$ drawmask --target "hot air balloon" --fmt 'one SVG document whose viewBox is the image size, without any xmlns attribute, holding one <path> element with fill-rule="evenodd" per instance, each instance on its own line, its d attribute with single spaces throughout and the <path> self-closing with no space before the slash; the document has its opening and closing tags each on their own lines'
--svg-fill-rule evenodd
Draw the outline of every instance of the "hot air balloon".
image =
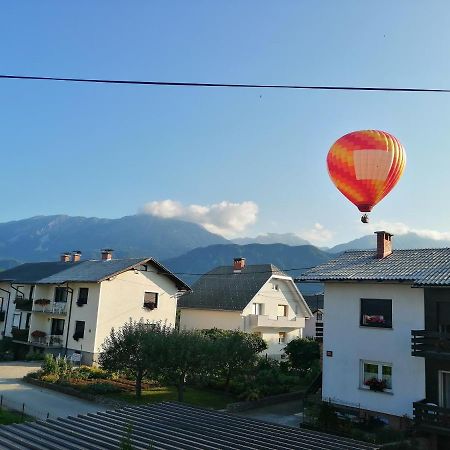
<svg viewBox="0 0 450 450">
<path fill-rule="evenodd" d="M 364 214 L 360 220 L 364 223 L 368 222 L 368 212 L 390 192 L 399 180 L 404 170 L 406 162 L 406 153 L 401 143 L 392 135 L 384 131 L 372 130 L 353 131 L 341 137 L 331 147 L 327 156 L 327 163 L 329 175 L 338 190 Z"/>
</svg>

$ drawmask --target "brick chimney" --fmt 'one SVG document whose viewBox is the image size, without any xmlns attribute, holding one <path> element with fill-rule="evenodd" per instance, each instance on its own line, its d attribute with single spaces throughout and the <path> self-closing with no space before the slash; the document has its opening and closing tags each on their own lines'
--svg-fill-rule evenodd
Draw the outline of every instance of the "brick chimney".
<svg viewBox="0 0 450 450">
<path fill-rule="evenodd" d="M 64 262 L 65 263 L 70 262 L 70 255 L 71 257 L 70 253 L 65 252 L 60 255 L 60 262 Z"/>
<path fill-rule="evenodd" d="M 245 258 L 240 257 L 238 258 L 234 258 L 233 263 L 233 271 L 236 273 L 242 272 L 240 271 L 245 268 Z"/>
<path fill-rule="evenodd" d="M 102 250 L 101 251 L 101 256 L 103 261 L 109 261 L 112 259 L 112 255 L 113 251 L 112 249 L 104 249 Z"/>
<path fill-rule="evenodd" d="M 377 235 L 377 251 L 376 258 L 381 259 L 393 253 L 392 246 L 392 236 L 394 235 L 385 231 L 378 231 L 374 233 Z"/>
<path fill-rule="evenodd" d="M 81 258 L 82 252 L 80 251 L 73 251 L 72 254 L 72 262 L 79 262 Z"/>
</svg>

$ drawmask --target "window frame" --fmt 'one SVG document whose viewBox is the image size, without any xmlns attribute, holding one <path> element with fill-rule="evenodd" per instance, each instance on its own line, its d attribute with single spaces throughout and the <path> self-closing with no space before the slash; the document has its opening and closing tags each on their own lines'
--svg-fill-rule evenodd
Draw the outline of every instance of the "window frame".
<svg viewBox="0 0 450 450">
<path fill-rule="evenodd" d="M 57 286 L 55 287 L 54 296 L 54 303 L 67 303 L 68 297 L 68 291 L 67 287 L 61 286 Z M 57 294 L 61 292 L 64 292 L 64 296 L 63 294 L 62 297 L 66 299 L 63 300 L 59 299 L 60 295 Z"/>
<path fill-rule="evenodd" d="M 393 303 L 392 299 L 382 298 L 360 298 L 360 302 L 359 323 L 360 327 L 368 328 L 389 329 L 393 329 Z M 363 311 L 364 302 L 369 302 L 367 301 L 374 302 L 390 302 L 390 315 L 388 315 L 389 320 L 385 320 L 386 324 L 381 323 L 376 321 L 372 323 L 365 323 L 365 317 L 374 317 L 374 318 L 384 316 L 381 314 L 365 314 L 365 311 Z M 364 307 L 367 308 L 367 305 Z"/>
<path fill-rule="evenodd" d="M 85 334 L 85 328 L 86 322 L 84 321 L 75 321 L 74 331 L 73 338 L 74 340 L 78 341 L 79 339 L 83 339 Z M 83 325 L 83 327 L 82 332 L 79 331 L 79 329 L 77 334 L 78 324 L 82 323 Z"/>
<path fill-rule="evenodd" d="M 143 308 L 149 310 L 153 310 L 158 308 L 159 298 L 159 293 L 157 292 L 145 291 L 144 293 Z M 154 301 L 152 302 L 148 300 L 146 300 L 146 295 L 148 294 L 150 294 L 154 295 Z"/>
<path fill-rule="evenodd" d="M 284 304 L 277 304 L 277 317 L 288 317 L 288 305 Z M 281 315 L 279 314 L 280 310 L 280 308 L 283 308 L 283 314 Z"/>
<path fill-rule="evenodd" d="M 278 343 L 281 344 L 285 344 L 287 340 L 287 333 L 285 332 L 278 332 Z"/>
<path fill-rule="evenodd" d="M 365 385 L 364 374 L 364 365 L 366 364 L 377 365 L 377 379 L 382 381 L 383 377 L 383 367 L 388 367 L 391 369 L 390 380 L 391 387 L 387 387 L 382 391 L 373 391 L 376 392 L 385 392 L 392 393 L 393 391 L 392 387 L 393 383 L 393 364 L 391 363 L 378 361 L 368 360 L 360 360 L 360 389 L 367 390 L 371 390 L 369 386 Z"/>
<path fill-rule="evenodd" d="M 252 305 L 252 314 L 255 315 L 263 315 L 264 310 L 263 303 L 255 302 Z"/>
<path fill-rule="evenodd" d="M 89 288 L 84 287 L 80 287 L 78 290 L 77 304 L 78 306 L 85 305 L 88 303 L 89 292 Z M 80 296 L 82 290 L 87 290 L 85 299 Z"/>
</svg>

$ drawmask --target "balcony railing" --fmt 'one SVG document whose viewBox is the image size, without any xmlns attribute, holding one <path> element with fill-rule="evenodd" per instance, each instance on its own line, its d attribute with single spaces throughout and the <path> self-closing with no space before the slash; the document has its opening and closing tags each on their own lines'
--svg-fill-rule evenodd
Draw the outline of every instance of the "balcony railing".
<svg viewBox="0 0 450 450">
<path fill-rule="evenodd" d="M 26 299 L 22 297 L 16 297 L 14 301 L 16 309 L 24 311 L 31 311 L 32 309 L 33 304 L 31 300 Z"/>
<path fill-rule="evenodd" d="M 43 304 L 39 303 L 39 304 L 34 303 L 33 308 L 33 312 L 39 312 L 57 315 L 66 315 L 67 313 L 67 303 L 65 302 L 51 302 L 47 304 Z"/>
<path fill-rule="evenodd" d="M 450 334 L 444 333 L 421 330 L 412 330 L 411 333 L 412 334 L 411 343 L 412 356 L 427 357 L 437 359 L 450 359 Z"/>
<path fill-rule="evenodd" d="M 48 336 L 40 337 L 31 337 L 31 343 L 35 345 L 43 346 L 48 347 L 62 347 L 63 345 L 63 336 L 61 335 L 46 335 Z"/>
<path fill-rule="evenodd" d="M 413 403 L 414 413 L 414 419 L 416 426 L 424 430 L 437 431 L 448 433 L 450 433 L 450 409 L 437 406 L 426 402 L 426 400 L 421 400 L 423 401 Z"/>
<path fill-rule="evenodd" d="M 297 317 L 290 319 L 284 316 L 272 317 L 265 315 L 257 315 L 254 314 L 246 316 L 247 324 L 249 328 L 276 328 L 280 330 L 284 329 L 289 330 L 301 328 L 305 326 L 305 319 L 302 317 Z"/>
</svg>

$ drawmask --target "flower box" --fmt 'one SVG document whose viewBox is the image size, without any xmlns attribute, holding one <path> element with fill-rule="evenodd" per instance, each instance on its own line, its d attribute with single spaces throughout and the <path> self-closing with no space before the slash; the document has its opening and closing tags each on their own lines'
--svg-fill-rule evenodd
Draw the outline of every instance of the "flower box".
<svg viewBox="0 0 450 450">
<path fill-rule="evenodd" d="M 376 378 L 372 378 L 368 380 L 364 383 L 364 384 L 369 387 L 370 390 L 375 391 L 381 392 L 385 390 L 387 387 L 386 381 L 381 379 L 382 380 L 380 380 Z"/>
<path fill-rule="evenodd" d="M 45 332 L 38 330 L 36 330 L 31 333 L 31 335 L 32 337 L 37 338 L 42 338 L 46 336 L 47 334 Z"/>
<path fill-rule="evenodd" d="M 50 300 L 41 298 L 42 299 L 36 299 L 34 302 L 35 305 L 45 306 L 50 304 Z"/>
</svg>

